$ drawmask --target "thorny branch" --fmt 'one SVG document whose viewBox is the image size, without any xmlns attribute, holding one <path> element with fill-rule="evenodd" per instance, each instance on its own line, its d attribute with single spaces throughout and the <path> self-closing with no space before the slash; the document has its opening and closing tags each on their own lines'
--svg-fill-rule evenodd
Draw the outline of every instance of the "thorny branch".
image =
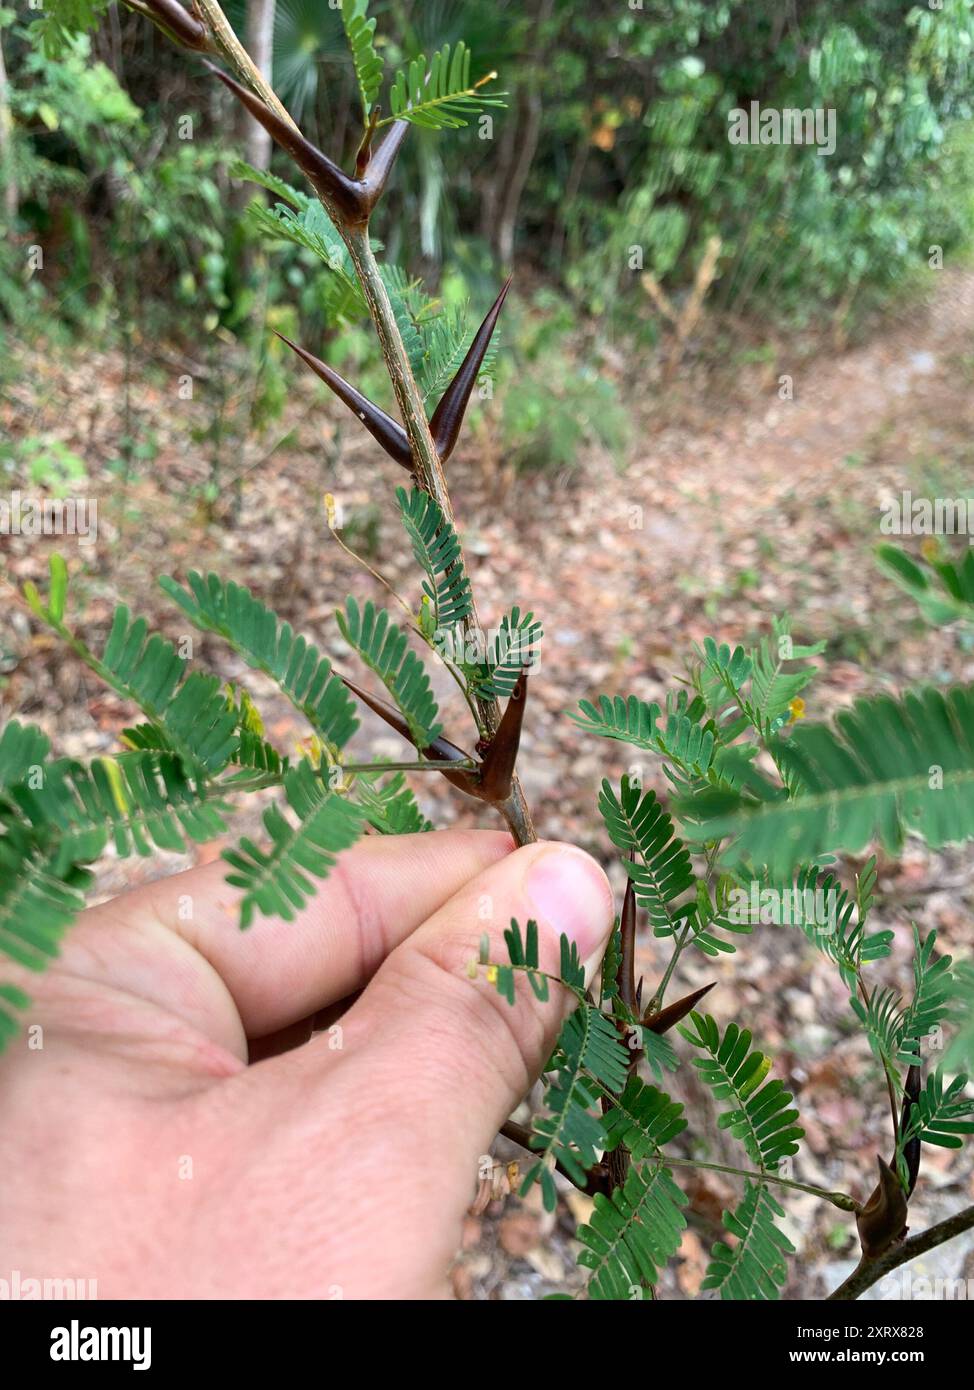
<svg viewBox="0 0 974 1390">
<path fill-rule="evenodd" d="M 405 131 L 404 121 L 393 124 L 380 150 L 372 156 L 370 174 L 375 194 L 366 198 L 365 221 L 357 220 L 348 192 L 350 184 L 364 190 L 366 180 L 353 181 L 336 169 L 332 193 L 324 179 L 312 179 L 317 195 L 347 247 L 361 285 L 409 441 L 417 482 L 437 501 L 447 521 L 454 523 L 454 513 L 443 467 L 426 414 L 423 396 L 414 376 L 387 291 L 374 256 L 368 232 L 367 217 L 381 190 Z M 245 89 L 241 99 L 256 98 L 288 129 L 282 138 L 313 151 L 234 33 L 217 0 L 195 0 L 198 19 L 184 9 L 175 30 L 173 15 L 182 8 L 173 0 L 140 0 L 132 7 L 160 22 L 170 37 L 200 51 L 216 51 L 234 71 Z M 531 814 L 515 771 L 512 776 L 509 794 L 497 804 L 518 846 L 537 840 Z M 482 729 L 488 741 L 495 736 L 502 720 L 497 698 L 477 696 L 476 703 Z M 463 636 L 476 642 L 482 631 L 474 604 L 463 625 Z M 201 22 L 209 33 L 204 39 L 196 29 Z M 331 163 L 318 154 L 326 167 Z M 282 139 L 280 128 L 274 138 Z"/>
<path fill-rule="evenodd" d="M 974 1227 L 974 1206 L 971 1206 L 891 1248 L 879 1257 L 871 1258 L 864 1255 L 856 1269 L 835 1291 L 828 1296 L 828 1300 L 854 1300 L 891 1271 Z"/>
</svg>

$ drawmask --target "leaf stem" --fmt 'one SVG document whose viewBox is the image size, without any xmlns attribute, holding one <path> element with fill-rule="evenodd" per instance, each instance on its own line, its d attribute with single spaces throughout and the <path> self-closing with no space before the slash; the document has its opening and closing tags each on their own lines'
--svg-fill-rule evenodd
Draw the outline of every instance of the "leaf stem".
<svg viewBox="0 0 974 1390">
<path fill-rule="evenodd" d="M 664 1165 L 699 1168 L 726 1173 L 745 1178 L 758 1183 L 772 1183 L 810 1194 L 828 1202 L 842 1210 L 852 1213 L 857 1211 L 858 1205 L 852 1197 L 844 1193 L 826 1190 L 817 1186 L 777 1176 L 773 1172 L 741 1169 L 732 1166 L 686 1158 L 675 1158 L 668 1154 L 660 1153 L 660 1159 Z"/>
</svg>

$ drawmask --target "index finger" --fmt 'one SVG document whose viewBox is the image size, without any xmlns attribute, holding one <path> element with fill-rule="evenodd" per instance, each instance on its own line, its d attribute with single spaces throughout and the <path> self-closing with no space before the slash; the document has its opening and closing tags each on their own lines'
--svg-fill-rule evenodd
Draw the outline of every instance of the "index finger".
<svg viewBox="0 0 974 1390">
<path fill-rule="evenodd" d="M 154 911 L 209 961 L 226 984 L 239 1011 L 248 1037 L 257 1037 L 296 1022 L 365 986 L 390 952 L 472 878 L 513 849 L 507 832 L 451 830 L 399 836 L 367 836 L 341 855 L 316 895 L 291 923 L 263 916 L 241 933 L 235 919 L 238 894 L 220 879 L 200 892 L 190 921 L 171 911 L 179 894 L 187 891 L 173 878 L 153 886 Z"/>
</svg>

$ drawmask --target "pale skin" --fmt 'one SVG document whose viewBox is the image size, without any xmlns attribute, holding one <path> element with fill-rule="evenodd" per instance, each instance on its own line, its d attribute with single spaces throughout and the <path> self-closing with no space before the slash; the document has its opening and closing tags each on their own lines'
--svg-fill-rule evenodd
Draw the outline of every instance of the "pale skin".
<svg viewBox="0 0 974 1390">
<path fill-rule="evenodd" d="M 559 988 L 544 1006 L 525 988 L 513 1009 L 483 980 L 466 975 L 484 930 L 492 937 L 492 958 L 506 960 L 502 936 L 512 917 L 539 921 L 542 965 L 557 970 L 559 933 L 568 932 L 593 973 L 612 927 L 613 900 L 602 868 L 578 849 L 545 842 L 514 850 L 506 833 L 446 831 L 418 836 L 366 839 L 344 854 L 314 900 L 294 923 L 263 919 L 241 934 L 220 862 L 171 877 L 87 911 L 67 935 L 60 960 L 43 976 L 6 974 L 33 995 L 24 1030 L 0 1059 L 0 1269 L 31 1277 L 96 1279 L 98 1298 L 446 1298 L 464 1214 L 477 1188 L 478 1167 L 499 1128 L 539 1074 L 570 1001 Z"/>
</svg>

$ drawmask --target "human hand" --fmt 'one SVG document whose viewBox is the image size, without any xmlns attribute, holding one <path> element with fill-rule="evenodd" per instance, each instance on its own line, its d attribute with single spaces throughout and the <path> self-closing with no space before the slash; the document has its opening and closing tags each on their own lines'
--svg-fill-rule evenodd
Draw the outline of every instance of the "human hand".
<svg viewBox="0 0 974 1390">
<path fill-rule="evenodd" d="M 614 918 L 610 887 L 597 863 L 577 849 L 544 842 L 513 851 L 505 833 L 448 831 L 391 838 L 369 837 L 345 853 L 297 922 L 261 919 L 244 934 L 236 928 L 235 897 L 219 862 L 168 878 L 85 912 L 66 938 L 62 956 L 40 980 L 17 978 L 34 997 L 24 1032 L 0 1059 L 0 1270 L 18 1269 L 22 1277 L 94 1279 L 99 1298 L 421 1298 L 446 1296 L 463 1215 L 475 1191 L 479 1158 L 541 1071 L 571 1000 L 560 989 L 543 1005 L 526 989 L 513 1008 L 465 971 L 486 929 L 494 958 L 504 959 L 503 931 L 512 918 L 538 920 L 542 967 L 557 972 L 559 934 L 566 932 L 592 967 L 602 954 Z M 362 989 L 339 1022 L 311 1036 L 311 1019 Z"/>
</svg>

